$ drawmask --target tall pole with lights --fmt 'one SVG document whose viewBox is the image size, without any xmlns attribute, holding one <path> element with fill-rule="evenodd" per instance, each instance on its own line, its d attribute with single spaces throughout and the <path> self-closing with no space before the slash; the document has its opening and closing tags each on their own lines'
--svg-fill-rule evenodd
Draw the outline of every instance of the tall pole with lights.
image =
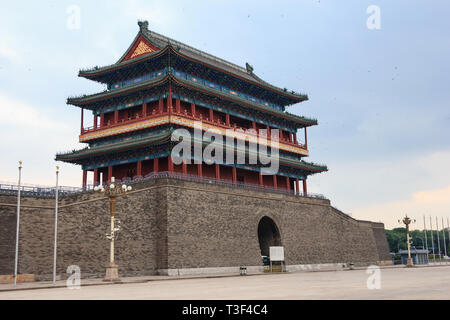
<svg viewBox="0 0 450 320">
<path fill-rule="evenodd" d="M 18 285 L 17 284 L 18 268 L 18 261 L 19 241 L 20 220 L 20 212 L 21 182 L 21 177 L 22 161 L 19 161 L 19 165 L 18 169 L 19 169 L 18 189 L 17 208 L 16 233 L 15 254 L 14 275 L 14 286 Z"/>
<path fill-rule="evenodd" d="M 110 206 L 110 233 L 106 235 L 107 239 L 110 240 L 110 260 L 108 265 L 106 268 L 106 273 L 105 277 L 102 281 L 115 282 L 121 281 L 118 274 L 118 265 L 115 264 L 114 251 L 114 245 L 116 234 L 120 229 L 120 223 L 119 219 L 116 226 L 115 212 L 115 208 L 116 200 L 117 196 L 121 195 L 127 192 L 132 190 L 132 187 L 124 184 L 120 187 L 119 185 L 115 183 L 115 178 L 112 176 L 110 185 L 100 186 L 96 186 L 93 191 L 100 192 L 109 198 Z"/>
<path fill-rule="evenodd" d="M 411 244 L 409 232 L 409 225 L 416 222 L 416 220 L 411 220 L 406 214 L 404 219 L 403 217 L 403 220 L 398 220 L 399 224 L 401 221 L 406 227 L 407 248 L 408 252 L 408 257 L 406 267 L 413 267 L 413 262 L 411 256 Z"/>
<path fill-rule="evenodd" d="M 58 222 L 58 182 L 59 170 L 59 166 L 56 166 L 56 178 L 55 199 L 55 210 L 54 231 L 54 246 L 53 267 L 53 284 L 56 284 L 56 269 L 57 249 L 57 242 Z"/>
<path fill-rule="evenodd" d="M 428 260 L 428 242 L 427 237 L 426 224 L 425 215 L 423 216 L 424 224 L 424 232 L 425 244 L 425 248 L 427 252 L 427 262 Z"/>
</svg>

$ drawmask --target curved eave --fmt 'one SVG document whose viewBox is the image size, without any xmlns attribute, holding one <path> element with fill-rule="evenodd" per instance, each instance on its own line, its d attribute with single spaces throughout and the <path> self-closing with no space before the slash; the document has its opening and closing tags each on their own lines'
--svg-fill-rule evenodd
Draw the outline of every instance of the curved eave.
<svg viewBox="0 0 450 320">
<path fill-rule="evenodd" d="M 56 154 L 55 160 L 64 162 L 75 163 L 80 160 L 95 156 L 99 156 L 113 152 L 119 152 L 136 149 L 158 144 L 165 143 L 170 141 L 171 131 L 168 130 L 153 136 L 134 140 L 133 142 L 129 140 L 101 146 L 90 149 L 84 149 L 65 154 Z M 280 164 L 292 167 L 305 171 L 306 174 L 313 174 L 328 171 L 327 167 L 306 162 L 302 160 L 299 161 L 288 157 L 280 156 Z M 248 156 L 249 152 L 247 148 L 245 152 Z M 202 142 L 205 147 L 208 143 L 206 142 Z"/>
<path fill-rule="evenodd" d="M 157 85 L 165 83 L 169 78 L 179 85 L 194 89 L 199 90 L 205 93 L 214 94 L 226 100 L 228 100 L 250 108 L 255 108 L 268 113 L 285 118 L 286 119 L 300 124 L 304 127 L 314 126 L 318 124 L 317 120 L 303 118 L 262 105 L 254 102 L 250 102 L 237 96 L 232 95 L 212 88 L 207 87 L 198 83 L 191 82 L 187 80 L 179 78 L 170 73 L 161 77 L 148 80 L 144 82 L 127 87 L 99 93 L 78 98 L 69 98 L 66 103 L 77 106 L 85 106 L 92 103 L 106 99 L 110 99 L 116 97 Z"/>
<path fill-rule="evenodd" d="M 117 152 L 129 150 L 152 145 L 157 144 L 162 142 L 166 142 L 170 140 L 171 132 L 164 132 L 153 136 L 137 139 L 134 141 L 123 141 L 115 143 L 92 148 L 77 150 L 73 152 L 65 154 L 57 154 L 55 158 L 56 161 L 71 162 L 85 158 L 105 154 L 112 152 Z"/>
<path fill-rule="evenodd" d="M 159 51 L 154 52 L 137 57 L 132 59 L 96 69 L 88 70 L 79 70 L 79 76 L 92 80 L 107 83 L 95 78 L 98 76 L 137 64 L 154 59 L 164 54 L 169 51 L 182 58 L 205 66 L 236 78 L 240 80 L 270 91 L 274 92 L 287 98 L 292 100 L 291 103 L 284 105 L 289 105 L 308 100 L 308 95 L 291 93 L 268 83 L 253 74 L 249 74 L 254 80 L 240 76 L 239 74 L 230 72 L 222 68 L 194 58 L 182 53 L 175 49 L 169 44 Z"/>
<path fill-rule="evenodd" d="M 78 106 L 84 106 L 88 104 L 92 103 L 106 99 L 109 99 L 123 95 L 143 89 L 147 87 L 150 87 L 164 83 L 169 78 L 169 74 L 152 79 L 133 85 L 117 89 L 107 91 L 91 95 L 84 96 L 79 98 L 67 98 L 67 104 Z"/>
<path fill-rule="evenodd" d="M 113 152 L 118 152 L 136 149 L 148 146 L 158 144 L 156 143 L 166 142 L 166 140 L 159 140 L 152 143 L 144 142 L 146 143 L 135 143 L 122 146 L 119 148 L 110 147 L 110 148 L 103 150 L 80 150 L 64 156 L 56 155 L 55 161 L 59 161 L 73 163 L 90 157 L 99 156 Z M 295 161 L 285 157 L 280 157 L 280 164 L 295 168 L 304 171 L 308 175 L 325 172 L 329 170 L 326 167 L 318 166 L 317 165 L 301 161 Z M 168 137 L 167 141 L 169 141 Z"/>
<path fill-rule="evenodd" d="M 314 126 L 318 124 L 317 120 L 311 119 L 302 118 L 295 115 L 284 112 L 256 103 L 246 100 L 234 95 L 230 94 L 205 86 L 201 84 L 197 83 L 171 75 L 171 78 L 173 78 L 175 83 L 193 89 L 199 90 L 203 92 L 208 94 L 212 94 L 220 97 L 223 99 L 251 108 L 260 110 L 264 112 L 270 113 L 276 116 L 280 116 L 286 119 L 300 124 L 304 127 Z"/>
<path fill-rule="evenodd" d="M 328 168 L 325 166 L 317 165 L 313 163 L 306 162 L 302 160 L 300 161 L 290 160 L 292 161 L 287 161 L 283 162 L 286 163 L 290 165 L 301 169 L 304 170 L 310 174 L 312 174 L 324 172 L 328 171 Z"/>
<path fill-rule="evenodd" d="M 107 83 L 105 81 L 101 81 L 95 78 L 98 76 L 106 74 L 127 67 L 156 58 L 162 55 L 168 51 L 168 47 L 165 47 L 164 49 L 139 56 L 135 58 L 118 63 L 111 65 L 89 70 L 80 70 L 78 76 L 103 83 Z"/>
<path fill-rule="evenodd" d="M 255 75 L 250 73 L 250 76 L 257 79 L 254 80 L 245 78 L 235 73 L 232 73 L 219 67 L 209 64 L 205 62 L 186 55 L 178 51 L 173 49 L 172 46 L 169 46 L 172 52 L 181 57 L 187 60 L 193 61 L 193 62 L 201 64 L 210 68 L 237 78 L 242 81 L 247 82 L 264 89 L 269 90 L 276 93 L 291 99 L 293 100 L 291 104 L 308 100 L 308 96 L 301 94 L 294 94 L 272 85 L 264 81 Z"/>
</svg>

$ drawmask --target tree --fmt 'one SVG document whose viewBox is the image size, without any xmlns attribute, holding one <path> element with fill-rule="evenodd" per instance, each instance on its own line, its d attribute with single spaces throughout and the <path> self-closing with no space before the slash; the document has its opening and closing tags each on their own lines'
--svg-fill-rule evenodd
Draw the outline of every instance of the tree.
<svg viewBox="0 0 450 320">
<path fill-rule="evenodd" d="M 390 252 L 397 252 L 400 250 L 407 250 L 406 241 L 406 228 L 395 228 L 391 230 L 386 230 L 386 235 L 389 247 Z M 412 242 L 412 246 L 419 248 L 425 248 L 425 243 L 431 251 L 432 243 L 431 238 L 431 234 L 430 230 L 425 231 L 427 236 L 425 240 L 425 234 L 423 230 L 414 230 L 410 231 L 410 235 Z M 444 240 L 442 234 L 443 230 L 445 233 L 445 240 L 448 253 L 449 252 L 448 248 L 450 243 L 447 229 L 439 230 L 439 237 L 440 243 L 441 253 L 444 254 Z M 438 254 L 438 250 L 437 237 L 436 231 L 433 231 L 433 237 L 435 253 Z"/>
</svg>

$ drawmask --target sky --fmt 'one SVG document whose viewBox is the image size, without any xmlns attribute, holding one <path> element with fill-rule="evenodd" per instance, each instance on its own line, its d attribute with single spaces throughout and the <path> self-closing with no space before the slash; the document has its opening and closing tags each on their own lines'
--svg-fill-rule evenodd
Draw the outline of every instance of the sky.
<svg viewBox="0 0 450 320">
<path fill-rule="evenodd" d="M 77 76 L 79 69 L 114 64 L 130 45 L 138 31 L 137 20 L 148 20 L 150 29 L 242 66 L 249 62 L 258 76 L 277 86 L 308 94 L 310 100 L 288 107 L 289 112 L 318 119 L 319 125 L 308 129 L 309 161 L 327 164 L 329 171 L 308 178 L 308 191 L 322 194 L 331 200 L 332 205 L 358 219 L 380 221 L 388 228 L 399 227 L 397 220 L 406 214 L 419 220 L 413 228 L 423 228 L 423 215 L 450 219 L 450 43 L 448 39 L 450 27 L 450 3 L 446 0 L 421 1 L 407 0 L 385 0 L 218 1 L 0 1 L 0 181 L 17 183 L 17 161 L 23 160 L 22 182 L 30 184 L 55 185 L 55 165 L 61 165 L 60 185 L 80 187 L 82 176 L 80 166 L 54 162 L 55 153 L 85 147 L 77 142 L 80 128 L 80 109 L 66 104 L 66 97 L 103 91 L 105 86 Z M 87 127 L 92 117 L 85 114 Z"/>
</svg>

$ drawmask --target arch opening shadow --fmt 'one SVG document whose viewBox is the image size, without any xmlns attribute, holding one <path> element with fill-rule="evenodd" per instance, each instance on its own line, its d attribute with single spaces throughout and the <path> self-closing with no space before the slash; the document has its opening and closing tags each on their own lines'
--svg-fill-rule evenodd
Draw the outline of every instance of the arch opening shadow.
<svg viewBox="0 0 450 320">
<path fill-rule="evenodd" d="M 260 221 L 258 225 L 258 238 L 261 252 L 261 256 L 265 256 L 269 257 L 269 246 L 282 246 L 281 240 L 281 236 L 278 228 L 274 221 L 270 217 L 264 216 Z"/>
</svg>

